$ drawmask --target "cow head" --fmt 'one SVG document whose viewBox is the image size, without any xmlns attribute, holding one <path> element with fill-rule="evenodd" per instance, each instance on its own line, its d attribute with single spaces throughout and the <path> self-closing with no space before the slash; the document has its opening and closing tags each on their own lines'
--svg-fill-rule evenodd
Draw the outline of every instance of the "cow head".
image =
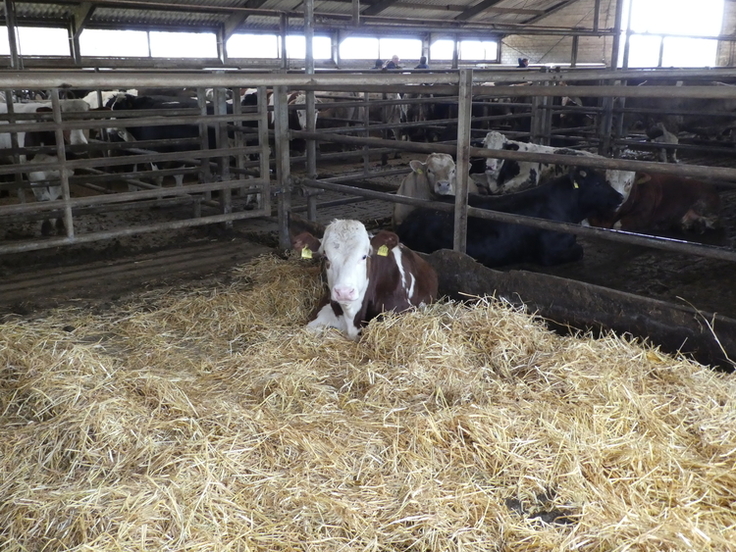
<svg viewBox="0 0 736 552">
<path fill-rule="evenodd" d="M 290 105 L 299 105 L 306 106 L 306 94 L 303 92 L 293 92 L 287 99 L 287 103 Z M 299 128 L 302 130 L 306 130 L 308 121 L 306 108 L 296 110 L 296 112 Z M 317 109 L 315 109 L 314 117 L 315 129 L 318 115 Z M 315 97 L 315 103 L 319 103 L 322 101 Z"/>
<path fill-rule="evenodd" d="M 636 180 L 636 174 L 634 171 L 614 170 L 606 170 L 606 180 L 608 184 L 622 196 L 621 205 L 625 202 L 629 196 Z"/>
<path fill-rule="evenodd" d="M 64 130 L 63 133 L 65 143 L 73 145 L 84 145 L 88 144 L 87 131 L 80 129 L 71 129 L 69 130 Z M 55 135 L 53 131 L 43 132 L 44 138 L 41 140 L 45 143 L 42 145 L 56 145 Z M 51 107 L 40 107 L 36 109 L 37 113 L 53 114 L 53 111 Z M 86 109 L 80 107 L 79 111 L 90 111 L 87 103 L 80 100 L 79 106 L 78 107 L 83 105 L 87 107 Z M 70 112 L 71 108 L 66 108 L 64 103 L 61 103 L 61 112 Z"/>
<path fill-rule="evenodd" d="M 495 150 L 502 150 L 508 141 L 505 135 L 497 131 L 489 131 L 483 141 L 483 148 Z M 504 161 L 503 159 L 487 158 L 486 161 L 486 173 L 495 179 L 499 172 Z"/>
<path fill-rule="evenodd" d="M 324 237 L 320 240 L 308 232 L 304 232 L 291 239 L 293 248 L 300 251 L 308 250 L 315 255 L 321 255 L 323 258 L 331 300 L 340 304 L 346 312 L 355 311 L 363 301 L 369 284 L 369 264 L 371 255 L 388 256 L 389 251 L 399 244 L 399 238 L 394 232 L 381 231 L 371 238 L 363 224 L 355 220 L 335 220 L 325 228 Z"/>
<path fill-rule="evenodd" d="M 607 182 L 604 172 L 584 167 L 575 167 L 570 170 L 569 174 L 571 182 L 577 196 L 577 203 L 581 220 L 585 218 L 596 217 L 606 217 L 622 204 L 622 195 L 611 187 Z"/>
<path fill-rule="evenodd" d="M 417 160 L 411 160 L 410 166 L 415 175 L 422 177 L 426 177 L 431 191 L 437 195 L 454 195 L 456 187 L 456 170 L 455 163 L 451 155 L 443 153 L 431 153 L 423 163 Z"/>
<path fill-rule="evenodd" d="M 361 302 L 368 287 L 368 259 L 372 252 L 370 237 L 365 227 L 361 222 L 354 220 L 335 220 L 326 228 L 319 250 L 324 257 L 326 273 L 331 299 L 341 305 L 346 306 Z"/>
</svg>

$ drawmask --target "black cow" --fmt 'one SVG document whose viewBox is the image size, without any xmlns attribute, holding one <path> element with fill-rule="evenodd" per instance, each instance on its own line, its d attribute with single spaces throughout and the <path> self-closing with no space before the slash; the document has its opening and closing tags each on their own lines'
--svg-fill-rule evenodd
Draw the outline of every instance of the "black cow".
<svg viewBox="0 0 736 552">
<path fill-rule="evenodd" d="M 163 141 L 168 140 L 194 140 L 200 138 L 200 127 L 196 124 L 168 124 L 164 125 L 140 126 L 125 126 L 125 131 L 119 130 L 111 132 L 111 136 L 117 136 L 126 142 L 149 141 L 144 149 L 162 153 L 183 152 L 201 149 L 199 143 L 168 143 Z M 164 96 L 136 96 L 129 94 L 119 94 L 108 101 L 106 105 L 111 111 L 186 109 L 198 108 L 198 103 L 196 99 Z M 216 145 L 216 133 L 214 127 L 208 126 L 208 148 L 214 149 Z M 190 164 L 184 159 L 180 161 L 165 162 L 155 164 L 163 167 L 184 167 Z M 184 174 L 179 174 L 174 176 L 177 185 L 182 185 Z M 207 109 L 208 114 L 213 114 L 213 107 L 208 104 Z M 162 141 L 161 144 L 150 144 L 150 141 Z M 228 113 L 233 113 L 231 104 L 228 108 Z"/>
<path fill-rule="evenodd" d="M 604 174 L 583 168 L 576 168 L 567 174 L 534 188 L 517 193 L 498 196 L 469 195 L 469 204 L 474 207 L 571 223 L 578 223 L 589 217 L 606 213 L 620 205 L 623 197 L 607 184 Z M 519 225 L 470 217 L 468 221 L 467 240 L 467 254 L 487 266 L 493 267 L 522 262 L 532 262 L 544 265 L 552 265 L 575 261 L 582 257 L 583 252 L 574 235 Z M 453 247 L 453 214 L 429 209 L 419 209 L 412 212 L 397 229 L 401 242 L 413 250 L 428 253 L 444 248 L 449 249 Z"/>
<path fill-rule="evenodd" d="M 163 96 L 136 96 L 128 94 L 121 94 L 108 101 L 106 106 L 113 111 L 132 110 L 153 110 L 198 108 L 197 100 Z M 194 138 L 199 137 L 199 125 L 187 124 L 171 124 L 156 126 L 126 126 L 127 133 L 137 141 Z M 189 149 L 174 145 L 162 145 L 155 147 L 156 151 L 167 152 Z"/>
</svg>

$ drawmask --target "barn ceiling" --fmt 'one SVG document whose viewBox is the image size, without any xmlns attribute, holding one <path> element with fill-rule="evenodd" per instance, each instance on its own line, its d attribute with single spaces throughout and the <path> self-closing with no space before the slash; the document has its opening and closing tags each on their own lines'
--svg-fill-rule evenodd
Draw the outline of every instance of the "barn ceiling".
<svg viewBox="0 0 736 552">
<path fill-rule="evenodd" d="M 132 0 L 27 0 L 19 1 L 5 0 L 5 9 L 2 15 L 5 22 L 15 19 L 18 25 L 54 25 L 71 26 L 77 34 L 84 28 L 208 29 L 223 29 L 226 37 L 237 32 L 278 29 L 284 17 L 290 28 L 299 28 L 303 23 L 304 2 L 300 0 L 156 0 L 152 1 Z M 492 29 L 498 32 L 512 30 L 518 26 L 544 26 L 545 18 L 580 0 L 359 0 L 314 0 L 315 29 L 345 28 L 353 30 L 368 27 L 379 29 L 383 27 L 392 28 Z"/>
</svg>

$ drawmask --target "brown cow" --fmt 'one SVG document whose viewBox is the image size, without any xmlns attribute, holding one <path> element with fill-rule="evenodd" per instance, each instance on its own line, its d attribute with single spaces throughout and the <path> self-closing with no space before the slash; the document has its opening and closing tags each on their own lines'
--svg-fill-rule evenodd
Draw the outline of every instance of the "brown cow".
<svg viewBox="0 0 736 552">
<path fill-rule="evenodd" d="M 352 339 L 357 339 L 362 328 L 372 319 L 387 311 L 399 312 L 434 301 L 438 296 L 438 279 L 435 270 L 422 258 L 399 242 L 398 236 L 394 232 L 381 231 L 371 238 L 362 222 L 354 220 L 335 220 L 326 228 L 321 242 L 310 233 L 304 232 L 292 239 L 293 248 L 306 254 L 315 253 L 323 255 L 329 291 L 312 315 L 308 327 L 314 329 L 334 326 Z"/>
<path fill-rule="evenodd" d="M 593 225 L 638 232 L 651 231 L 681 230 L 703 232 L 709 229 L 716 229 L 719 225 L 720 197 L 714 186 L 700 181 L 673 175 L 650 173 L 637 173 L 637 178 L 628 198 L 611 217 L 605 220 L 591 221 Z"/>
</svg>

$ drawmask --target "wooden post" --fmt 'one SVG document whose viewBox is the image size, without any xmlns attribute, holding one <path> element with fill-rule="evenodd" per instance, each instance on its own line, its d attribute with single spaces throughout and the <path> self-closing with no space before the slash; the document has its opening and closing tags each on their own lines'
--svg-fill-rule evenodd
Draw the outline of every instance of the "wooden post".
<svg viewBox="0 0 736 552">
<path fill-rule="evenodd" d="M 454 232 L 453 249 L 465 254 L 467 242 L 467 201 L 469 170 L 469 156 L 472 102 L 472 69 L 464 69 L 459 71 L 458 110 L 458 124 L 456 164 L 457 183 L 455 201 Z"/>
<path fill-rule="evenodd" d="M 274 101 L 274 119 L 275 147 L 278 188 L 278 212 L 279 244 L 282 249 L 290 249 L 291 243 L 289 232 L 289 215 L 291 208 L 291 190 L 292 186 L 290 169 L 289 148 L 288 106 L 286 88 L 285 86 L 276 86 L 273 91 Z"/>
</svg>

